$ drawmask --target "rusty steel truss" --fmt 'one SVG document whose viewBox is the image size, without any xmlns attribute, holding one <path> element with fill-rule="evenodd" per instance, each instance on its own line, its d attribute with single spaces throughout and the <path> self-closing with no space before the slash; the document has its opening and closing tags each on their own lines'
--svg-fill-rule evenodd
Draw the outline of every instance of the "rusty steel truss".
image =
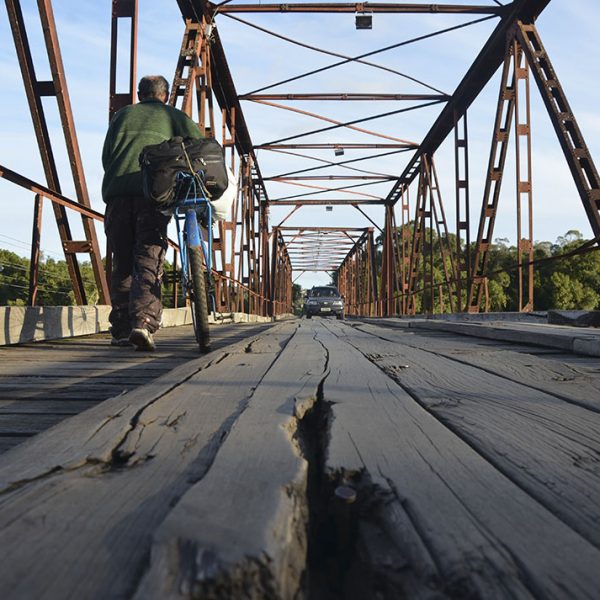
<svg viewBox="0 0 600 600">
<path fill-rule="evenodd" d="M 532 77 L 546 106 L 595 238 L 600 241 L 600 179 L 581 132 L 534 22 L 551 0 L 519 0 L 476 5 L 412 3 L 346 3 L 246 4 L 234 1 L 178 0 L 172 4 L 183 16 L 182 39 L 168 102 L 193 117 L 206 136 L 218 138 L 239 184 L 229 220 L 219 222 L 212 252 L 218 310 L 271 315 L 292 311 L 292 283 L 307 272 L 328 272 L 346 298 L 347 314 L 380 316 L 485 310 L 490 249 L 512 135 L 515 151 L 518 297 L 520 311 L 534 310 L 533 207 L 530 88 Z M 79 252 L 90 255 L 101 302 L 107 302 L 108 288 L 93 222 L 103 218 L 90 207 L 50 0 L 37 0 L 52 78 L 51 82 L 37 80 L 19 0 L 5 1 L 46 178 L 45 186 L 0 165 L 0 176 L 35 193 L 29 302 L 35 305 L 43 198 L 52 202 L 77 303 L 87 303 L 77 259 Z M 246 15 L 263 14 L 401 14 L 461 15 L 471 20 L 353 57 L 311 45 L 246 20 Z M 238 95 L 218 27 L 223 18 L 263 35 L 333 57 L 335 62 Z M 378 54 L 493 19 L 497 24 L 453 93 L 447 93 L 395 68 L 374 62 Z M 138 0 L 112 0 L 109 113 L 135 102 Z M 478 229 L 472 241 L 468 109 L 500 68 L 501 80 Z M 272 91 L 293 82 L 347 65 L 372 68 L 428 88 L 422 93 Z M 57 100 L 78 199 L 63 197 L 41 98 L 49 95 Z M 319 123 L 317 127 L 293 134 L 272 128 L 271 139 L 254 144 L 244 112 L 246 105 Z M 441 109 L 421 141 L 407 140 L 400 132 L 372 130 L 368 122 L 406 115 L 437 106 Z M 434 157 L 443 142 L 454 136 L 454 199 L 455 241 L 451 238 Z M 369 224 L 363 227 L 317 224 L 314 211 L 307 224 L 296 222 L 309 209 L 332 210 L 352 210 Z M 299 101 L 333 107 L 362 105 L 396 107 L 367 116 L 337 118 L 298 108 Z M 86 240 L 73 241 L 69 227 L 67 209 L 80 212 Z M 293 168 L 262 173 L 258 158 L 260 150 L 263 170 L 269 156 L 293 161 Z M 390 173 L 371 166 L 386 156 L 403 162 Z M 117 71 L 126 71 L 126 90 L 117 91 Z M 118 36 L 126 36 L 127 57 L 116 51 L 124 45 Z M 356 135 L 351 142 L 340 134 Z"/>
</svg>

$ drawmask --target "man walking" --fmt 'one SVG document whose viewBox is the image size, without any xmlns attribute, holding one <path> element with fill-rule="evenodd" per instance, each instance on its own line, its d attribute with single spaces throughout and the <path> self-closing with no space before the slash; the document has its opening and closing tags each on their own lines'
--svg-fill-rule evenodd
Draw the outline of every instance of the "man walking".
<svg viewBox="0 0 600 600">
<path fill-rule="evenodd" d="M 105 172 L 102 187 L 103 198 L 107 205 L 105 216 L 105 231 L 113 255 L 112 270 L 110 281 L 112 310 L 109 317 L 113 345 L 124 346 L 135 345 L 138 350 L 155 350 L 153 335 L 159 327 L 162 313 L 161 292 L 164 259 L 167 247 L 167 227 L 170 217 L 164 215 L 143 197 L 141 173 L 138 158 L 145 145 L 156 144 L 176 136 L 201 138 L 202 134 L 197 125 L 183 112 L 166 104 L 169 93 L 169 84 L 163 76 L 146 76 L 141 79 L 138 86 L 139 103 L 119 110 L 111 120 L 103 148 L 102 159 Z"/>
</svg>

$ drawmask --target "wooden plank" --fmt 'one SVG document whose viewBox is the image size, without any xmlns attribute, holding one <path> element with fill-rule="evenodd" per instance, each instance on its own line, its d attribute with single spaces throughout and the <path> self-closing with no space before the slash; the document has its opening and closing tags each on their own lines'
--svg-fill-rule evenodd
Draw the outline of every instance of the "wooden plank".
<svg viewBox="0 0 600 600">
<path fill-rule="evenodd" d="M 83 411 L 96 405 L 96 401 L 90 400 L 80 401 L 42 400 L 30 400 L 32 401 L 10 399 L 12 400 L 4 400 L 0 401 L 0 414 L 12 414 L 16 415 L 21 414 L 50 414 L 73 415 Z"/>
<path fill-rule="evenodd" d="M 186 493 L 153 536 L 150 566 L 134 598 L 147 600 L 179 597 L 180 589 L 189 589 L 195 597 L 248 598 L 296 598 L 305 566 L 307 546 L 307 464 L 298 442 L 300 422 L 316 401 L 318 388 L 325 374 L 326 356 L 323 347 L 314 342 L 312 329 L 303 324 L 259 384 L 247 408 L 235 424 L 206 476 Z M 203 565 L 199 570 L 189 569 L 188 565 Z"/>
<path fill-rule="evenodd" d="M 20 390 L 12 388 L 5 393 L 15 399 L 21 399 L 27 401 L 32 401 L 36 399 L 49 399 L 49 398 L 67 401 L 91 400 L 101 401 L 136 388 L 141 383 L 130 383 L 125 379 L 123 383 L 88 384 L 85 380 L 80 386 L 46 387 L 42 387 L 39 389 L 28 389 L 26 385 Z M 145 378 L 144 383 L 149 381 Z"/>
<path fill-rule="evenodd" d="M 574 328 L 532 323 L 514 323 L 505 321 L 480 323 L 450 322 L 434 320 L 421 320 L 410 323 L 410 327 L 439 330 L 453 332 L 457 334 L 536 345 L 596 356 L 600 356 L 600 334 L 597 329 L 589 328 Z"/>
<path fill-rule="evenodd" d="M 22 402 L 26 409 L 20 409 L 15 406 L 0 412 L 13 418 L 6 416 L 0 437 L 13 431 L 36 433 L 55 422 L 54 417 L 50 422 L 43 417 L 44 412 L 55 414 L 74 414 L 98 402 L 132 389 L 148 382 L 187 360 L 193 360 L 199 356 L 191 325 L 159 331 L 160 349 L 152 354 L 136 352 L 131 348 L 116 348 L 110 346 L 110 336 L 106 334 L 73 340 L 67 339 L 57 341 L 0 348 L 0 397 L 6 400 Z M 251 334 L 266 330 L 268 325 L 255 325 L 237 326 L 229 325 L 214 328 L 213 343 L 215 349 L 222 348 L 233 341 L 243 340 Z M 52 402 L 69 406 L 67 411 L 54 409 Z M 28 426 L 23 428 L 23 419 L 19 416 L 24 412 L 31 415 L 26 421 Z M 34 414 L 41 415 L 36 424 Z M 21 436 L 18 441 L 27 439 Z"/>
<path fill-rule="evenodd" d="M 17 436 L 13 437 L 0 437 L 0 453 L 7 451 L 21 443 L 22 443 L 22 438 Z"/>
<path fill-rule="evenodd" d="M 56 414 L 16 414 L 0 414 L 0 436 L 29 436 L 34 435 L 58 423 L 64 419 L 64 415 Z"/>
<path fill-rule="evenodd" d="M 466 444 L 419 403 L 427 404 L 432 412 L 439 405 L 447 406 L 448 423 L 457 405 L 453 395 L 457 389 L 463 403 L 471 398 L 458 364 L 445 365 L 438 356 L 435 362 L 424 352 L 384 342 L 341 323 L 319 323 L 317 338 L 328 349 L 330 374 L 323 385 L 324 399 L 331 405 L 330 438 L 324 467 L 334 485 L 348 481 L 357 488 L 358 500 L 351 520 L 362 519 L 378 534 L 362 541 L 369 547 L 370 568 L 403 588 L 398 595 L 410 597 L 417 581 L 423 594 L 435 590 L 453 597 L 509 598 L 595 598 L 600 587 L 600 551 L 508 477 L 475 448 L 471 437 Z M 485 429 L 485 419 L 472 416 L 479 399 L 489 391 L 477 388 L 472 391 L 472 403 L 451 422 L 456 427 L 461 418 Z M 410 363 L 409 369 L 400 369 L 401 387 L 373 364 L 377 351 L 380 359 L 391 358 L 397 367 Z M 533 442 L 529 428 L 520 428 L 523 435 L 515 449 L 525 454 Z M 514 430 L 528 413 L 517 408 L 505 414 Z M 496 452 L 488 424 L 487 454 Z M 531 465 L 532 475 L 556 473 Z M 547 445 L 552 449 L 547 464 L 554 460 L 561 447 Z M 499 427 L 498 438 L 511 433 L 506 423 Z M 499 394 L 510 395 L 511 390 L 501 388 L 494 393 L 499 404 Z M 521 454 L 516 467 L 528 465 Z M 599 497 L 587 488 L 590 499 Z M 553 442 L 565 440 L 552 434 Z M 581 507 L 575 503 L 570 510 L 578 511 Z M 413 377 L 407 385 L 405 376 Z M 556 467 L 562 477 L 564 469 Z M 596 524 L 599 516 L 596 502 Z"/>
<path fill-rule="evenodd" d="M 258 335 L 190 361 L 186 362 L 152 382 L 152 386 L 145 386 L 107 400 L 93 408 L 68 420 L 68 424 L 56 431 L 72 439 L 72 443 L 65 447 L 59 436 L 37 436 L 35 440 L 30 440 L 8 457 L 0 457 L 0 490 L 15 480 L 41 477 L 58 469 L 67 469 L 72 468 L 92 457 L 100 462 L 109 462 L 111 458 L 110 447 L 115 438 L 122 438 L 127 435 L 138 411 L 151 404 L 185 381 L 214 364 L 218 363 L 231 354 L 235 355 L 245 353 L 248 346 Z M 31 451 L 40 457 L 34 463 L 31 462 L 29 456 Z M 267 335 L 280 335 L 278 326 Z"/>
<path fill-rule="evenodd" d="M 567 360 L 558 359 L 551 355 L 529 355 L 525 358 L 522 353 L 511 351 L 509 347 L 492 345 L 486 348 L 471 343 L 467 339 L 452 334 L 437 338 L 433 347 L 429 338 L 418 334 L 408 335 L 400 330 L 389 329 L 370 325 L 359 325 L 361 330 L 391 342 L 431 352 L 459 362 L 477 367 L 485 371 L 586 407 L 596 411 L 600 411 L 600 370 L 595 373 L 576 367 L 577 357 L 573 355 Z M 597 359 L 589 357 L 582 359 L 588 365 L 597 364 Z"/>
<path fill-rule="evenodd" d="M 0 457 L 0 579 L 3 583 L 3 598 L 72 597 L 114 598 L 130 596 L 148 559 L 150 535 L 186 491 L 206 474 L 230 429 L 246 408 L 261 380 L 294 330 L 294 324 L 280 324 L 263 335 L 265 341 L 245 342 L 187 364 L 156 380 L 153 385 L 110 400 L 63 423 Z M 261 351 L 252 352 L 253 345 Z"/>
<path fill-rule="evenodd" d="M 0 397 L 4 397 L 15 391 L 24 394 L 28 392 L 32 395 L 38 395 L 42 392 L 49 393 L 71 388 L 79 388 L 79 394 L 86 394 L 85 387 L 109 386 L 116 387 L 124 385 L 119 380 L 135 386 L 144 384 L 148 382 L 148 376 L 131 374 L 127 376 L 116 377 L 112 374 L 100 375 L 93 377 L 87 377 L 79 375 L 68 377 L 58 375 L 50 376 L 45 374 L 37 377 L 0 377 Z"/>
<path fill-rule="evenodd" d="M 434 348 L 427 351 L 392 342 L 355 330 L 348 340 L 379 367 L 392 377 L 423 406 L 464 439 L 494 465 L 586 539 L 600 548 L 600 513 L 595 498 L 600 497 L 600 436 L 600 414 L 524 385 L 519 384 L 461 362 L 443 357 Z M 409 343 L 416 344 L 414 336 Z"/>
<path fill-rule="evenodd" d="M 89 362 L 82 360 L 83 356 L 79 356 L 79 361 L 66 362 L 58 360 L 28 361 L 21 357 L 16 357 L 12 360 L 1 358 L 0 369 L 0 377 L 27 377 L 44 376 L 48 373 L 59 373 L 75 376 L 83 373 L 92 375 L 103 374 L 118 375 L 122 373 L 126 373 L 131 369 L 144 373 L 158 369 L 163 369 L 167 370 L 181 364 L 181 358 L 168 358 L 162 357 L 158 360 L 140 360 L 141 357 L 135 357 L 130 360 L 120 357 L 116 361 L 114 356 L 100 361 Z M 197 358 L 196 354 L 193 358 Z"/>
</svg>

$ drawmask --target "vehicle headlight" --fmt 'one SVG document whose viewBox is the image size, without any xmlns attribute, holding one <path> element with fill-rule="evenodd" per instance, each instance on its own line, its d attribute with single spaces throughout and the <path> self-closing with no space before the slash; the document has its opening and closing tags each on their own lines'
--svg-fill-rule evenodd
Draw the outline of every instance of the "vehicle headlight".
<svg viewBox="0 0 600 600">
<path fill-rule="evenodd" d="M 318 303 L 316 300 L 310 299 L 312 300 L 308 300 L 307 304 L 312 305 L 314 305 Z"/>
<path fill-rule="evenodd" d="M 341 300 L 337 300 L 333 302 L 334 307 L 335 306 L 339 306 L 339 307 L 343 306 L 343 302 Z"/>
</svg>

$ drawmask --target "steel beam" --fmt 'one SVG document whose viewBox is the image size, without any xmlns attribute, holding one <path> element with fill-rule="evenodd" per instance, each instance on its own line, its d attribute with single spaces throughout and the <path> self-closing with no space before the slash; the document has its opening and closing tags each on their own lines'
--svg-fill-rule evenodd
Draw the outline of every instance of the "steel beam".
<svg viewBox="0 0 600 600">
<path fill-rule="evenodd" d="M 596 238 L 600 239 L 600 178 L 596 167 L 561 85 L 556 72 L 534 25 L 519 22 L 515 28 L 515 34 L 525 54 L 547 110 L 584 206 L 592 230 Z"/>
<path fill-rule="evenodd" d="M 296 100 L 319 101 L 422 101 L 427 100 L 442 101 L 449 100 L 451 96 L 444 94 L 408 94 L 374 93 L 370 94 L 362 93 L 305 93 L 303 94 L 250 94 L 239 96 L 240 100 L 254 101 L 258 102 L 268 100 Z"/>
<path fill-rule="evenodd" d="M 38 292 L 39 261 L 41 253 L 40 245 L 42 224 L 43 195 L 36 194 L 34 208 L 34 214 L 32 232 L 32 237 L 30 261 L 29 280 L 29 293 L 28 306 L 35 306 Z"/>
<path fill-rule="evenodd" d="M 456 213 L 456 272 L 457 276 L 456 287 L 458 312 L 462 312 L 463 308 L 467 303 L 466 295 L 470 286 L 471 266 L 470 219 L 469 157 L 468 146 L 468 133 L 467 112 L 461 117 L 457 115 L 454 129 L 455 163 L 455 191 Z"/>
<path fill-rule="evenodd" d="M 516 182 L 518 276 L 518 312 L 533 312 L 534 294 L 534 279 L 533 218 L 532 163 L 531 152 L 531 129 L 529 67 L 521 46 L 515 38 L 513 45 L 514 72 L 516 77 L 515 94 L 515 140 L 516 156 L 515 160 Z"/>
<path fill-rule="evenodd" d="M 216 10 L 217 5 L 219 13 L 352 13 L 360 12 L 374 13 L 421 14 L 479 14 L 502 15 L 504 7 L 485 5 L 457 5 L 402 3 L 379 3 L 364 2 L 360 3 L 319 3 L 275 4 L 213 4 Z"/>
<path fill-rule="evenodd" d="M 399 181 L 389 193 L 387 200 L 394 203 L 400 198 L 403 188 L 410 184 L 419 172 L 418 163 L 422 155 L 433 155 L 452 131 L 457 115 L 462 116 L 493 76 L 502 63 L 505 55 L 506 40 L 511 27 L 519 20 L 526 22 L 533 22 L 549 4 L 550 0 L 516 0 L 505 7 L 501 20 L 461 81 L 452 96 L 422 141 L 419 148 L 401 175 Z"/>
<path fill-rule="evenodd" d="M 138 0 L 112 0 L 111 37 L 110 71 L 109 82 L 109 119 L 117 111 L 125 106 L 135 103 L 137 47 L 137 28 Z M 119 22 L 130 19 L 129 38 L 129 58 L 128 65 L 127 90 L 121 93 L 117 92 L 117 81 L 119 34 Z"/>
<path fill-rule="evenodd" d="M 415 143 L 319 143 L 305 143 L 303 144 L 266 144 L 259 147 L 262 150 L 269 150 L 274 151 L 292 149 L 332 149 L 341 148 L 345 150 L 366 149 L 415 149 L 419 145 Z M 333 162 L 330 164 L 334 165 L 337 164 Z"/>
<path fill-rule="evenodd" d="M 485 275 L 489 258 L 489 251 L 492 240 L 498 206 L 503 180 L 515 103 L 515 91 L 516 79 L 510 68 L 514 65 L 512 58 L 513 44 L 507 44 L 502 73 L 490 153 L 487 170 L 485 186 L 477 237 L 472 265 L 470 285 L 468 295 L 468 311 L 474 313 L 480 310 L 485 285 L 487 285 Z"/>
<path fill-rule="evenodd" d="M 33 59 L 19 0 L 6 0 L 7 11 L 23 79 L 42 162 L 48 186 L 53 192 L 60 195 L 61 188 L 41 96 L 50 96 L 56 99 L 78 202 L 89 209 L 90 203 L 74 123 L 54 18 L 50 0 L 38 0 L 38 8 L 52 81 L 39 81 L 36 76 Z M 59 203 L 53 203 L 53 209 L 57 223 L 59 233 L 65 252 L 65 258 L 75 297 L 77 304 L 86 304 L 86 294 L 78 262 L 75 255 L 68 249 L 72 238 L 66 211 Z M 101 304 L 108 302 L 108 287 L 94 225 L 88 217 L 82 214 L 82 222 Z"/>
</svg>

